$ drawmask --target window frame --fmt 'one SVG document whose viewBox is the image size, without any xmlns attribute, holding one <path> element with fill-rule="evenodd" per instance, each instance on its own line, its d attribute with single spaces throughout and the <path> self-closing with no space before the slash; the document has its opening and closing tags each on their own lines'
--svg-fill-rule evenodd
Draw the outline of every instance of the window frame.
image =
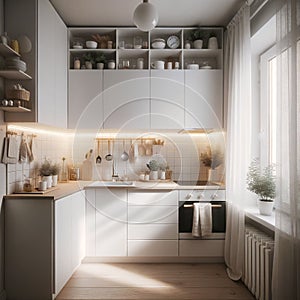
<svg viewBox="0 0 300 300">
<path fill-rule="evenodd" d="M 271 146 L 269 142 L 270 140 L 270 132 L 269 123 L 270 125 L 269 102 L 270 93 L 269 84 L 269 62 L 277 56 L 276 45 L 275 45 L 270 48 L 260 55 L 260 117 L 260 155 L 261 167 L 266 166 L 270 164 L 270 151 Z"/>
</svg>

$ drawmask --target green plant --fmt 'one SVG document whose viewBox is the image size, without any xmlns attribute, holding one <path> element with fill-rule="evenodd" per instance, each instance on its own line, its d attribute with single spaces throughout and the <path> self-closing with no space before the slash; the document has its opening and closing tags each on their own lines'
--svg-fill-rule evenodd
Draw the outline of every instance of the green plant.
<svg viewBox="0 0 300 300">
<path fill-rule="evenodd" d="M 217 149 L 213 151 L 212 152 L 210 148 L 209 150 L 203 153 L 201 153 L 200 158 L 200 159 L 205 166 L 210 168 L 213 169 L 217 168 L 217 167 L 223 163 L 224 157 L 223 153 L 219 150 Z"/>
<path fill-rule="evenodd" d="M 203 31 L 199 29 L 194 29 L 196 30 L 192 31 L 189 37 L 189 40 L 193 41 L 197 40 L 201 40 L 203 37 Z"/>
<path fill-rule="evenodd" d="M 95 62 L 95 57 L 94 53 L 90 52 L 88 52 L 84 54 L 83 57 L 85 61 L 90 61 L 93 65 Z"/>
<path fill-rule="evenodd" d="M 105 63 L 106 61 L 105 55 L 103 53 L 99 52 L 100 53 L 96 53 L 95 58 L 96 63 Z"/>
<path fill-rule="evenodd" d="M 58 175 L 60 170 L 60 165 L 56 163 L 56 164 L 51 165 L 51 174 L 54 175 Z"/>
<path fill-rule="evenodd" d="M 252 192 L 258 195 L 262 201 L 272 202 L 276 195 L 276 187 L 274 171 L 274 165 L 269 165 L 262 170 L 261 172 L 259 159 L 255 158 L 251 164 L 247 176 L 247 189 Z"/>
<path fill-rule="evenodd" d="M 150 160 L 148 164 L 147 163 L 147 167 L 151 170 L 149 171 L 158 171 L 160 168 L 160 163 L 159 165 L 158 161 L 154 160 Z"/>
<path fill-rule="evenodd" d="M 39 170 L 39 174 L 42 176 L 48 176 L 52 175 L 51 172 L 51 165 L 49 161 L 45 159 L 43 163 L 42 163 L 40 168 Z"/>
</svg>

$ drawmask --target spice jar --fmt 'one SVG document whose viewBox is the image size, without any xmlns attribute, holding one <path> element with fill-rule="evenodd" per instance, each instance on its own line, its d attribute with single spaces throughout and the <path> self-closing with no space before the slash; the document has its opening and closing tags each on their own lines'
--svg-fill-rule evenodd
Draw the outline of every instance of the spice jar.
<svg viewBox="0 0 300 300">
<path fill-rule="evenodd" d="M 137 61 L 137 69 L 143 69 L 144 67 L 144 59 L 142 58 L 138 58 Z"/>
<path fill-rule="evenodd" d="M 81 65 L 80 59 L 77 57 L 74 59 L 74 69 L 80 69 Z"/>
</svg>

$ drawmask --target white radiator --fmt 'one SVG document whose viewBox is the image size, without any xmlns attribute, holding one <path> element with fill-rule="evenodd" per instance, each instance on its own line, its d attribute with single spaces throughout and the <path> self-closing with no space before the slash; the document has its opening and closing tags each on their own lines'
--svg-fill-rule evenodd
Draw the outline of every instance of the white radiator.
<svg viewBox="0 0 300 300">
<path fill-rule="evenodd" d="M 250 226 L 246 226 L 245 231 L 245 256 L 244 275 L 242 279 L 245 284 L 257 300 L 271 300 L 271 286 L 273 257 L 274 245 L 274 239 L 261 231 L 255 228 Z"/>
</svg>

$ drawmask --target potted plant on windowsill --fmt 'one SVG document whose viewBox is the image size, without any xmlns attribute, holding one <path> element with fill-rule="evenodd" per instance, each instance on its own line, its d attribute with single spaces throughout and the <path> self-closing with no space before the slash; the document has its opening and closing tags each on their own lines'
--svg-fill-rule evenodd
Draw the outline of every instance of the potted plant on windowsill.
<svg viewBox="0 0 300 300">
<path fill-rule="evenodd" d="M 247 175 L 247 186 L 248 190 L 258 195 L 259 197 L 258 205 L 260 214 L 265 215 L 271 215 L 274 205 L 274 199 L 276 195 L 276 186 L 274 172 L 274 165 L 269 165 L 261 171 L 260 164 L 258 159 L 254 159 L 249 168 L 249 171 Z"/>
</svg>

